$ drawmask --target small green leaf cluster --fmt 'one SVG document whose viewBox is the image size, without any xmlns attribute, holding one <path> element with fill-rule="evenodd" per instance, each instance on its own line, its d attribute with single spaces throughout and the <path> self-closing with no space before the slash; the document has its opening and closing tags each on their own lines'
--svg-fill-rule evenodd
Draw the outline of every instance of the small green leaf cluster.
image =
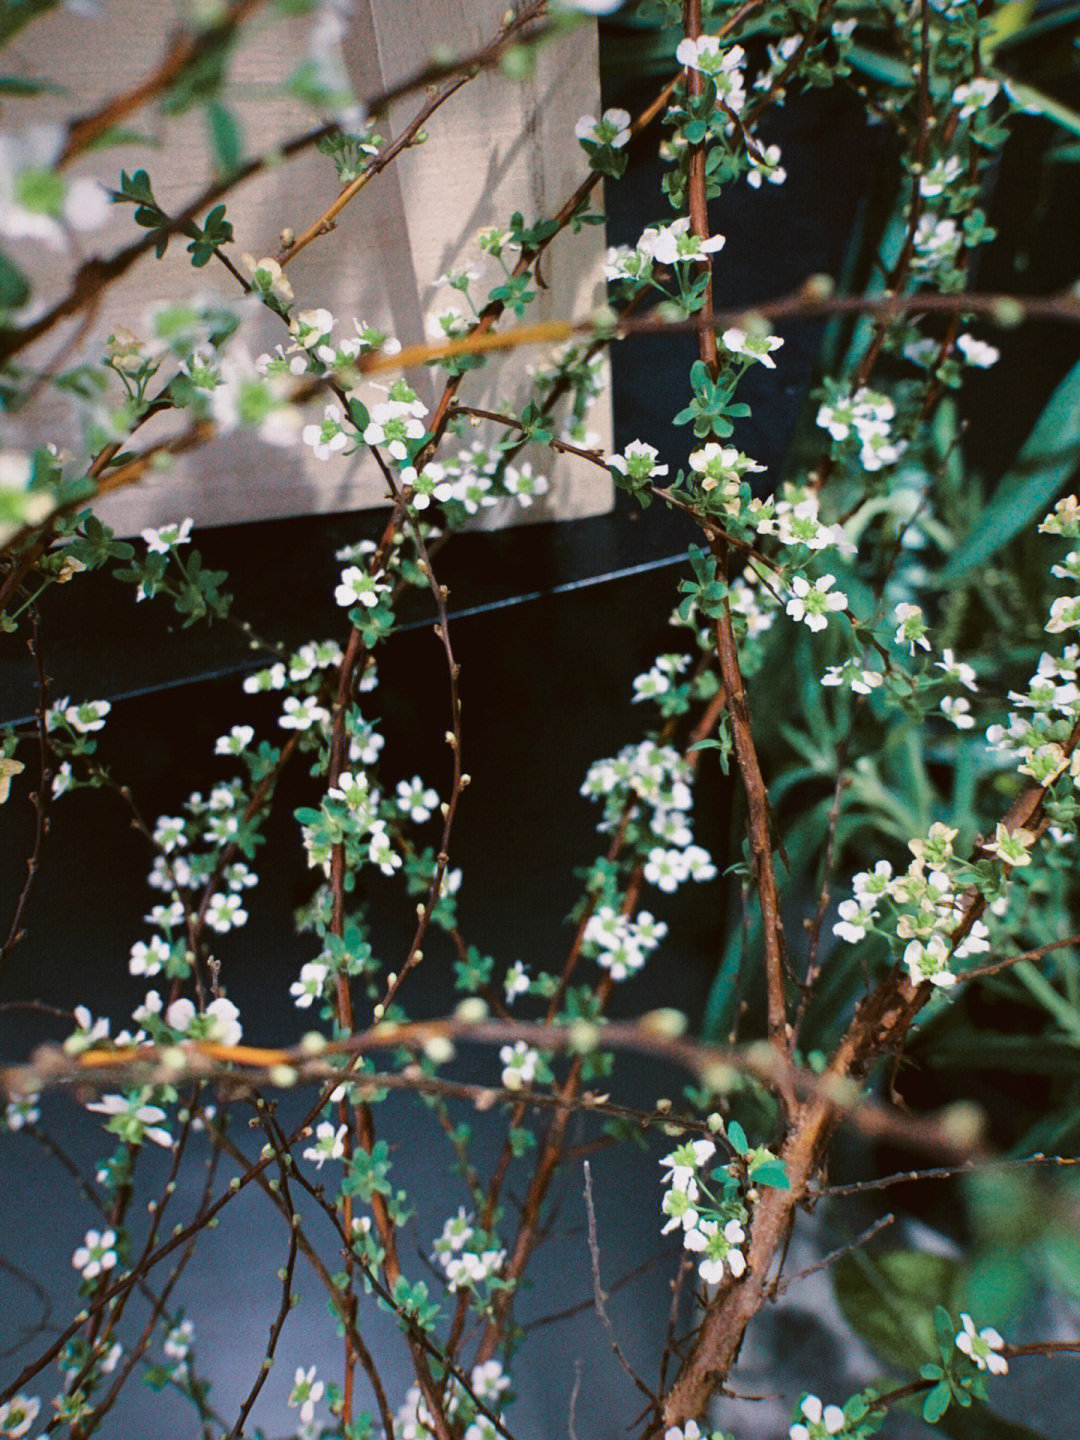
<svg viewBox="0 0 1080 1440">
<path fill-rule="evenodd" d="M 226 217 L 225 204 L 217 205 L 209 212 L 203 225 L 190 221 L 178 226 L 156 200 L 148 172 L 141 169 L 129 176 L 126 171 L 122 171 L 120 188 L 112 192 L 113 201 L 118 204 L 129 203 L 135 205 L 134 218 L 136 225 L 149 231 L 157 258 L 161 259 L 175 230 L 189 238 L 188 251 L 195 269 L 205 266 L 221 246 L 233 240 L 233 227 Z"/>
</svg>

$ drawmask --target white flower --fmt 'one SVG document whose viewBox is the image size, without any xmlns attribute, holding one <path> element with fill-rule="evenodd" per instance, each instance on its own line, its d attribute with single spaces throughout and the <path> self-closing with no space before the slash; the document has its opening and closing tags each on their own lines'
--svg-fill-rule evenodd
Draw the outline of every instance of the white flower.
<svg viewBox="0 0 1080 1440">
<path fill-rule="evenodd" d="M 151 553 L 165 553 L 184 544 L 188 543 L 193 522 L 188 516 L 182 522 L 167 524 L 157 528 L 148 528 L 141 531 L 141 536 Z"/>
<path fill-rule="evenodd" d="M 694 1183 L 696 1174 L 712 1157 L 716 1152 L 716 1145 L 712 1140 L 699 1139 L 685 1143 L 658 1162 L 671 1173 L 662 1178 L 673 1189 L 686 1192 Z"/>
<path fill-rule="evenodd" d="M 574 133 L 579 141 L 585 141 L 598 146 L 610 146 L 614 148 L 622 148 L 629 141 L 631 117 L 628 112 L 619 108 L 608 108 L 599 121 L 591 114 L 582 115 L 576 123 Z"/>
<path fill-rule="evenodd" d="M 236 756 L 243 753 L 254 737 L 254 728 L 247 725 L 234 725 L 228 735 L 219 736 L 215 743 L 215 754 Z"/>
<path fill-rule="evenodd" d="M 476 1232 L 471 1222 L 473 1218 L 463 1207 L 459 1207 L 456 1215 L 446 1219 L 440 1237 L 434 1242 L 434 1250 L 437 1257 L 443 1257 L 461 1252 Z"/>
<path fill-rule="evenodd" d="M 264 298 L 272 298 L 287 306 L 294 298 L 294 292 L 279 263 L 271 257 L 266 257 L 256 260 L 250 253 L 242 253 L 241 258 L 241 268 L 250 278 L 253 291 Z"/>
<path fill-rule="evenodd" d="M 696 39 L 684 38 L 676 48 L 676 58 L 683 67 L 697 70 L 713 78 L 733 74 L 742 68 L 745 62 L 745 52 L 737 45 L 721 49 L 721 37 L 704 35 Z"/>
<path fill-rule="evenodd" d="M 709 254 L 719 251 L 725 243 L 725 237 L 716 234 L 706 239 L 690 232 L 690 218 L 685 216 L 666 226 L 646 228 L 639 239 L 637 249 L 657 263 L 669 265 L 685 261 L 698 260 Z"/>
<path fill-rule="evenodd" d="M 985 842 L 983 848 L 1005 863 L 1016 868 L 1027 867 L 1031 862 L 1030 847 L 1034 845 L 1037 836 L 1033 831 L 1020 827 L 1010 830 L 1004 822 L 999 822 L 996 827 L 995 838 L 992 842 Z"/>
<path fill-rule="evenodd" d="M 40 1400 L 35 1397 L 28 1397 L 18 1393 L 9 1401 L 0 1406 L 0 1433 L 14 1440 L 18 1440 L 27 1435 L 40 1410 Z"/>
<path fill-rule="evenodd" d="M 519 959 L 510 966 L 504 979 L 504 992 L 507 1005 L 511 1004 L 518 995 L 528 993 L 530 986 L 530 978 L 526 967 Z"/>
<path fill-rule="evenodd" d="M 511 1388 L 510 1378 L 504 1374 L 501 1361 L 494 1358 L 473 1367 L 470 1377 L 472 1389 L 480 1398 L 490 1405 L 498 1402 L 502 1394 Z"/>
<path fill-rule="evenodd" d="M 894 616 L 899 623 L 894 639 L 896 644 L 908 644 L 910 655 L 914 655 L 916 645 L 927 651 L 931 649 L 930 642 L 926 635 L 926 628 L 921 607 L 903 601 L 895 607 Z"/>
<path fill-rule="evenodd" d="M 333 454 L 343 451 L 349 443 L 349 433 L 342 427 L 346 416 L 338 404 L 329 404 L 325 407 L 323 421 L 304 426 L 301 435 L 302 442 L 312 448 L 317 459 L 324 460 L 329 459 Z"/>
<path fill-rule="evenodd" d="M 966 697 L 944 696 L 940 702 L 940 709 L 945 716 L 957 729 L 964 730 L 973 729 L 975 722 L 974 718 L 970 712 L 970 703 Z"/>
<path fill-rule="evenodd" d="M 980 1370 L 988 1370 L 991 1374 L 1003 1375 L 1008 1372 L 1008 1362 L 999 1352 L 1004 1348 L 1004 1340 L 994 1328 L 988 1327 L 977 1332 L 970 1315 L 961 1313 L 962 1330 L 955 1337 L 955 1347 L 968 1356 Z"/>
<path fill-rule="evenodd" d="M 158 974 L 171 957 L 171 947 L 161 936 L 153 936 L 148 944 L 141 941 L 132 945 L 130 952 L 129 973 L 134 976 L 142 976 L 150 978 Z"/>
<path fill-rule="evenodd" d="M 116 1266 L 118 1257 L 115 1249 L 116 1241 L 115 1231 L 111 1229 L 102 1232 L 92 1229 L 87 1231 L 82 1245 L 76 1249 L 72 1257 L 72 1266 L 81 1271 L 84 1280 L 91 1280 Z"/>
<path fill-rule="evenodd" d="M 700 1217 L 695 1205 L 701 1195 L 696 1181 L 691 1179 L 687 1184 L 685 1189 L 672 1188 L 666 1192 L 662 1200 L 661 1211 L 668 1218 L 660 1233 L 664 1234 L 681 1227 L 685 1232 L 696 1231 Z"/>
<path fill-rule="evenodd" d="M 830 574 L 821 577 L 811 585 L 803 576 L 795 576 L 792 582 L 792 596 L 786 606 L 786 613 L 797 621 L 803 621 L 811 631 L 821 631 L 827 627 L 829 613 L 846 609 L 847 597 L 843 592 L 833 591 L 831 587 L 835 584 L 835 577 Z"/>
<path fill-rule="evenodd" d="M 946 648 L 942 653 L 942 660 L 935 663 L 935 667 L 943 670 L 947 679 L 962 685 L 970 691 L 977 692 L 976 672 L 971 665 L 956 660 L 952 649 Z"/>
<path fill-rule="evenodd" d="M 264 442 L 279 447 L 292 447 L 303 425 L 303 416 L 287 399 L 289 380 L 287 376 L 261 373 L 248 352 L 238 345 L 220 362 L 219 382 L 210 393 L 211 416 L 224 434 L 239 428 L 255 430 Z"/>
<path fill-rule="evenodd" d="M 961 118 L 968 118 L 978 110 L 989 106 L 1000 92 L 1000 82 L 986 77 L 977 77 L 971 81 L 955 86 L 952 91 L 953 102 L 958 105 Z"/>
<path fill-rule="evenodd" d="M 665 1430 L 664 1440 L 701 1440 L 702 1433 L 696 1421 L 690 1419 L 684 1426 L 672 1426 Z"/>
<path fill-rule="evenodd" d="M 368 856 L 371 863 L 377 866 L 382 874 L 391 875 L 402 866 L 402 858 L 394 849 L 384 821 L 378 821 L 371 827 Z"/>
<path fill-rule="evenodd" d="M 5 1128 L 13 1134 L 28 1125 L 36 1124 L 40 1117 L 40 1110 L 37 1104 L 40 1092 L 30 1091 L 8 1102 L 0 1121 L 0 1129 Z"/>
<path fill-rule="evenodd" d="M 652 270 L 652 258 L 635 248 L 623 245 L 608 248 L 603 264 L 603 271 L 605 278 L 612 281 L 628 280 L 644 284 L 650 278 Z"/>
<path fill-rule="evenodd" d="M 297 1008 L 310 1008 L 314 1000 L 321 997 L 330 971 L 326 964 L 316 961 L 306 963 L 302 966 L 299 979 L 290 986 L 290 992 Z"/>
<path fill-rule="evenodd" d="M 503 483 L 507 493 L 515 496 L 522 508 L 530 508 L 535 497 L 547 493 L 549 486 L 547 478 L 534 472 L 529 462 L 525 462 L 518 467 L 508 465 L 503 476 Z"/>
<path fill-rule="evenodd" d="M 610 455 L 607 462 L 608 466 L 634 481 L 642 482 L 667 474 L 669 469 L 667 464 L 655 464 L 659 453 L 656 448 L 640 440 L 634 440 L 629 443 L 624 452 Z"/>
<path fill-rule="evenodd" d="M 749 148 L 747 152 L 750 168 L 747 174 L 747 182 L 752 188 L 760 189 L 763 179 L 774 185 L 784 184 L 787 177 L 786 169 L 780 164 L 781 150 L 777 144 L 771 144 L 763 147 Z"/>
<path fill-rule="evenodd" d="M 318 704 L 315 696 L 306 696 L 302 700 L 290 695 L 284 700 L 283 711 L 278 722 L 281 727 L 300 731 L 309 729 L 315 724 L 325 724 L 329 722 L 329 712 Z"/>
<path fill-rule="evenodd" d="M 189 1356 L 194 1340 L 194 1325 L 191 1320 L 185 1319 L 177 1325 L 171 1328 L 167 1334 L 162 1349 L 166 1358 L 174 1362 L 183 1362 Z"/>
<path fill-rule="evenodd" d="M 511 1045 L 506 1045 L 500 1048 L 500 1059 L 503 1065 L 502 1084 L 507 1089 L 515 1090 L 528 1087 L 535 1078 L 539 1062 L 539 1053 L 520 1040 Z"/>
<path fill-rule="evenodd" d="M 1000 352 L 995 346 L 964 333 L 956 339 L 956 347 L 962 354 L 967 364 L 974 367 L 986 369 L 995 365 L 1000 357 Z"/>
<path fill-rule="evenodd" d="M 931 198 L 939 196 L 960 176 L 963 168 L 963 162 L 959 156 L 950 156 L 936 163 L 919 177 L 919 189 L 922 197 Z"/>
<path fill-rule="evenodd" d="M 952 217 L 940 218 L 927 212 L 918 221 L 914 237 L 915 256 L 912 264 L 931 267 L 955 258 L 961 247 L 963 237 Z"/>
<path fill-rule="evenodd" d="M 833 933 L 850 943 L 855 943 L 864 938 L 866 934 L 866 928 L 876 916 L 872 908 L 864 907 L 855 899 L 849 899 L 840 903 L 838 910 L 840 919 L 833 927 Z"/>
<path fill-rule="evenodd" d="M 342 573 L 340 582 L 335 591 L 335 600 L 339 606 L 351 606 L 358 603 L 367 608 L 374 608 L 379 602 L 380 598 L 390 592 L 390 586 L 379 581 L 367 571 L 357 566 L 349 566 Z"/>
<path fill-rule="evenodd" d="M 418 401 L 390 401 L 372 406 L 370 412 L 370 422 L 363 434 L 364 442 L 370 446 L 385 444 L 391 456 L 400 461 L 408 459 L 407 441 L 420 439 L 425 433 L 424 426 L 420 417 L 427 413 L 426 407 Z"/>
<path fill-rule="evenodd" d="M 852 882 L 854 893 L 863 905 L 873 905 L 874 899 L 887 893 L 892 875 L 892 866 L 887 860 L 879 860 L 871 872 L 861 872 L 855 875 Z"/>
<path fill-rule="evenodd" d="M 315 1406 L 322 1398 L 325 1389 L 324 1382 L 315 1380 L 316 1368 L 313 1364 L 306 1372 L 301 1366 L 296 1369 L 293 1387 L 287 1403 L 292 1408 L 300 1407 L 300 1422 L 305 1426 L 309 1426 L 313 1423 Z"/>
<path fill-rule="evenodd" d="M 330 311 L 324 308 L 317 308 L 298 312 L 290 321 L 289 327 L 299 345 L 308 350 L 312 350 L 329 338 L 334 326 L 334 317 Z"/>
<path fill-rule="evenodd" d="M 203 1014 L 199 1015 L 191 999 L 181 998 L 170 1005 L 165 1014 L 167 1024 L 179 1033 L 193 1039 L 199 1038 L 230 1047 L 238 1044 L 242 1035 L 242 1027 L 238 1019 L 238 1008 L 226 998 L 215 999 L 207 1007 Z M 156 992 L 148 992 L 146 1009 L 152 1013 L 160 1013 L 161 1001 Z M 151 1005 L 151 996 L 156 1005 Z"/>
<path fill-rule="evenodd" d="M 171 1149 L 173 1145 L 173 1136 L 159 1123 L 167 1119 L 166 1112 L 158 1106 L 144 1103 L 144 1097 L 148 1092 L 144 1090 L 131 1095 L 109 1094 L 102 1097 L 101 1101 L 87 1104 L 87 1110 L 110 1116 L 110 1123 L 105 1127 L 112 1133 L 119 1135 L 125 1144 L 137 1146 L 147 1139 L 164 1148 Z"/>
<path fill-rule="evenodd" d="M 208 925 L 218 933 L 226 933 L 232 929 L 242 927 L 248 919 L 248 913 L 243 909 L 240 897 L 234 893 L 219 893 L 212 896 L 207 908 L 205 917 Z"/>
<path fill-rule="evenodd" d="M 775 369 L 775 363 L 771 357 L 771 352 L 781 347 L 784 342 L 781 337 L 759 334 L 749 334 L 736 326 L 723 331 L 722 341 L 726 349 L 733 353 L 742 355 L 771 369 Z"/>
<path fill-rule="evenodd" d="M 744 1228 L 738 1219 L 730 1219 L 722 1228 L 717 1220 L 701 1219 L 695 1229 L 686 1231 L 684 1242 L 685 1248 L 704 1255 L 698 1266 L 698 1274 L 708 1284 L 718 1284 L 724 1279 L 725 1270 L 737 1278 L 746 1271 L 746 1257 L 738 1247 L 746 1240 Z"/>
<path fill-rule="evenodd" d="M 428 820 L 433 810 L 439 803 L 438 792 L 426 786 L 419 776 L 414 776 L 410 781 L 403 780 L 398 783 L 396 792 L 398 808 L 408 815 L 415 823 L 422 823 Z"/>
<path fill-rule="evenodd" d="M 673 893 L 689 874 L 689 867 L 682 852 L 674 849 L 669 850 L 662 847 L 655 847 L 649 851 L 644 871 L 644 878 L 666 893 Z"/>
<path fill-rule="evenodd" d="M 845 1426 L 845 1418 L 842 1410 L 834 1405 L 823 1407 L 822 1402 L 815 1395 L 807 1395 L 800 1404 L 800 1412 L 806 1421 L 814 1427 L 814 1436 L 840 1434 Z M 806 1423 L 797 1422 L 789 1428 L 789 1440 L 811 1440 L 811 1432 Z"/>
<path fill-rule="evenodd" d="M 325 1161 L 343 1159 L 346 1153 L 345 1142 L 349 1127 L 344 1123 L 335 1128 L 331 1122 L 323 1121 L 316 1128 L 316 1144 L 303 1150 L 303 1158 L 313 1161 L 320 1170 Z"/>
<path fill-rule="evenodd" d="M 112 708 L 109 701 L 88 701 L 78 705 L 70 705 L 63 711 L 63 717 L 72 730 L 81 733 L 98 732 L 104 728 L 105 718 Z"/>
<path fill-rule="evenodd" d="M 10 132 L 0 133 L 0 234 L 12 240 L 25 239 L 41 243 L 53 250 L 65 249 L 67 242 L 66 226 L 85 231 L 104 225 L 111 211 L 110 195 L 98 181 L 87 178 L 70 179 L 54 167 L 63 145 L 64 133 L 59 125 L 36 124 L 17 135 Z"/>
<path fill-rule="evenodd" d="M 52 794 L 54 799 L 67 792 L 74 785 L 74 777 L 70 761 L 65 761 L 59 766 L 52 783 Z M 3 784 L 2 773 L 3 762 L 0 762 L 0 804 L 6 796 Z"/>
<path fill-rule="evenodd" d="M 949 988 L 956 984 L 957 976 L 948 968 L 950 957 L 948 944 L 945 937 L 939 933 L 933 933 L 926 941 L 912 940 L 905 949 L 903 960 L 912 984 L 917 985 L 928 982 L 942 988 Z"/>
</svg>

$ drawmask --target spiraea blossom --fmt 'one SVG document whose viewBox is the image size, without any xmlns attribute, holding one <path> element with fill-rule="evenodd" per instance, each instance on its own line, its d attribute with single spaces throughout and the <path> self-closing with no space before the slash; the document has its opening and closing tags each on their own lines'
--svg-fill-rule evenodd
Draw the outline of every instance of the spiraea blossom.
<svg viewBox="0 0 1080 1440">
<path fill-rule="evenodd" d="M 116 1248 L 117 1238 L 116 1233 L 112 1228 L 101 1232 L 91 1229 L 86 1232 L 83 1244 L 76 1249 L 72 1256 L 72 1266 L 80 1271 L 84 1280 L 93 1280 L 114 1268 L 119 1263 Z"/>
<path fill-rule="evenodd" d="M 638 240 L 637 250 L 658 264 L 669 265 L 700 260 L 706 256 L 717 252 L 725 245 L 725 236 L 715 235 L 705 238 L 691 232 L 689 217 L 685 216 L 669 224 L 647 228 Z"/>
<path fill-rule="evenodd" d="M 527 1045 L 525 1041 L 519 1040 L 512 1045 L 505 1045 L 500 1048 L 499 1057 L 503 1065 L 502 1076 L 502 1083 L 505 1088 L 513 1090 L 527 1088 L 532 1084 L 538 1073 L 540 1058 L 538 1052 Z"/>
<path fill-rule="evenodd" d="M 817 1396 L 811 1394 L 803 1397 L 799 1407 L 799 1418 L 789 1429 L 789 1440 L 827 1440 L 827 1437 L 843 1434 L 846 1424 L 843 1409 L 835 1405 L 824 1405 Z"/>
<path fill-rule="evenodd" d="M 726 1275 L 737 1278 L 746 1273 L 747 1261 L 742 1247 L 746 1244 L 748 1213 L 728 1170 L 729 1184 L 719 1187 L 715 1175 L 723 1175 L 723 1166 L 718 1171 L 710 1165 L 717 1151 L 714 1141 L 703 1138 L 685 1142 L 659 1162 L 667 1173 L 662 1177 L 666 1188 L 660 1208 L 666 1219 L 661 1233 L 680 1232 L 684 1249 L 699 1257 L 696 1263 L 699 1276 L 706 1284 L 720 1284 Z"/>
<path fill-rule="evenodd" d="M 978 1368 L 994 1375 L 1003 1375 L 1009 1372 L 1008 1360 L 1000 1353 L 1004 1347 L 1004 1339 L 992 1326 L 977 1331 L 970 1315 L 964 1312 L 960 1317 L 962 1328 L 955 1338 L 956 1348 L 969 1357 Z"/>
<path fill-rule="evenodd" d="M 667 475 L 669 468 L 667 464 L 657 464 L 659 451 L 650 444 L 640 440 L 634 440 L 629 443 L 623 452 L 610 454 L 607 461 L 608 466 L 633 482 L 642 483 Z"/>
<path fill-rule="evenodd" d="M 743 72 L 746 61 L 745 51 L 738 45 L 725 45 L 721 37 L 704 35 L 695 39 L 685 38 L 677 45 L 676 56 L 678 63 L 686 68 L 698 71 L 714 81 L 718 95 L 736 113 L 741 110 L 745 101 Z"/>
<path fill-rule="evenodd" d="M 625 146 L 630 138 L 630 126 L 631 118 L 628 112 L 619 108 L 609 108 L 603 112 L 602 117 L 598 120 L 594 115 L 588 114 L 581 116 L 575 125 L 574 133 L 579 141 L 585 141 L 596 146 L 609 146 L 616 149 Z"/>
<path fill-rule="evenodd" d="M 759 363 L 770 369 L 775 369 L 775 362 L 771 357 L 773 352 L 782 346 L 784 342 L 781 337 L 760 333 L 754 333 L 735 327 L 730 327 L 721 334 L 723 346 L 731 353 Z"/>
<path fill-rule="evenodd" d="M 803 622 L 811 631 L 821 631 L 827 627 L 829 615 L 845 609 L 848 603 L 845 593 L 831 589 L 835 583 L 835 576 L 825 575 L 811 583 L 803 576 L 796 575 L 791 582 L 791 597 L 786 604 L 786 612 L 792 619 Z"/>
<path fill-rule="evenodd" d="M 141 531 L 141 537 L 146 544 L 150 553 L 167 553 L 189 542 L 193 520 L 188 516 L 182 522 L 167 524 L 154 528 L 146 528 Z"/>
<path fill-rule="evenodd" d="M 8 130 L 0 134 L 0 234 L 10 240 L 35 242 L 55 251 L 65 249 L 70 230 L 87 231 L 101 227 L 109 217 L 111 206 L 110 194 L 99 181 L 88 178 L 72 178 L 56 167 L 64 142 L 64 131 L 60 125 L 35 124 L 19 134 Z"/>
<path fill-rule="evenodd" d="M 237 1006 L 224 997 L 216 998 L 207 1005 L 204 1012 L 199 1013 L 191 1000 L 185 997 L 171 1003 L 164 1015 L 168 1025 L 182 1037 L 189 1039 L 202 1039 L 227 1046 L 238 1045 L 243 1034 Z"/>
</svg>

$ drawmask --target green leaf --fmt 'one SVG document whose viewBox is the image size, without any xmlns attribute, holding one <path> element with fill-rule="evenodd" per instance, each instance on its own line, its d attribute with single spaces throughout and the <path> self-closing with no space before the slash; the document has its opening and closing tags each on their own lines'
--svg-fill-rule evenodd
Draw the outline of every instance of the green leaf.
<svg viewBox="0 0 1080 1440">
<path fill-rule="evenodd" d="M 65 94 L 64 87 L 47 80 L 5 74 L 0 76 L 0 95 L 27 97 L 45 93 L 56 94 Z M 0 27 L 4 23 L 0 19 Z"/>
<path fill-rule="evenodd" d="M 0 309 L 14 309 L 24 304 L 31 293 L 30 283 L 20 270 L 4 255 L 0 253 Z"/>
<path fill-rule="evenodd" d="M 899 59 L 864 47 L 857 44 L 852 46 L 849 52 L 850 63 L 855 69 L 884 84 L 903 89 L 912 88 L 914 81 L 911 67 Z"/>
<path fill-rule="evenodd" d="M 988 32 L 982 41 L 984 54 L 989 58 L 1002 43 L 1022 35 L 1032 14 L 1036 8 L 1036 0 L 1005 0 L 1005 3 L 996 6 L 988 19 Z"/>
<path fill-rule="evenodd" d="M 125 171 L 121 171 L 121 188 L 119 194 L 120 198 L 153 207 L 156 206 L 148 173 L 140 168 L 130 178 Z"/>
<path fill-rule="evenodd" d="M 952 1258 L 923 1252 L 898 1250 L 873 1257 L 857 1252 L 841 1257 L 834 1268 L 833 1281 L 837 1301 L 848 1324 L 879 1356 L 897 1370 L 917 1373 L 922 1364 L 940 1359 L 933 1307 L 939 1302 L 950 1301 L 959 1277 L 959 1263 Z"/>
<path fill-rule="evenodd" d="M 1040 115 L 1073 134 L 1080 136 L 1080 114 L 1033 87 L 1014 79 L 1006 79 L 1005 84 L 1006 91 L 1016 104 L 1028 113 Z"/>
<path fill-rule="evenodd" d="M 784 1163 L 776 1158 L 772 1158 L 752 1167 L 750 1171 L 750 1178 L 756 1185 L 787 1190 L 791 1188 L 790 1181 Z"/>
<path fill-rule="evenodd" d="M 923 1404 L 922 1411 L 923 1418 L 929 1423 L 933 1424 L 937 1422 L 948 1408 L 952 1397 L 949 1386 L 942 1382 L 935 1386 L 927 1394 Z"/>
<path fill-rule="evenodd" d="M 970 1266 L 964 1280 L 963 1291 L 964 1308 L 979 1319 L 979 1325 L 1007 1326 L 1020 1312 L 1031 1289 L 1032 1279 L 1022 1251 L 1013 1250 L 993 1250 L 979 1256 Z"/>
<path fill-rule="evenodd" d="M 942 1424 L 941 1429 L 953 1440 L 1048 1440 L 1045 1436 L 1026 1426 L 997 1415 L 981 1404 L 974 1404 L 970 1410 L 952 1410 Z"/>
<path fill-rule="evenodd" d="M 219 170 L 227 176 L 239 169 L 243 156 L 243 141 L 239 123 L 232 111 L 216 99 L 207 105 L 206 112 L 214 152 Z"/>
<path fill-rule="evenodd" d="M 727 1136 L 733 1148 L 739 1156 L 744 1156 L 749 1148 L 747 1138 L 743 1128 L 737 1121 L 731 1120 L 726 1127 Z"/>
<path fill-rule="evenodd" d="M 1001 479 L 993 497 L 939 574 L 940 584 L 946 588 L 974 567 L 980 566 L 1045 512 L 1068 482 L 1080 458 L 1080 363 L 1076 364 L 1055 389 L 1018 454 L 1010 472 Z"/>
<path fill-rule="evenodd" d="M 59 0 L 7 0 L 0 8 L 0 45 L 4 44 L 24 26 L 55 7 Z"/>
</svg>

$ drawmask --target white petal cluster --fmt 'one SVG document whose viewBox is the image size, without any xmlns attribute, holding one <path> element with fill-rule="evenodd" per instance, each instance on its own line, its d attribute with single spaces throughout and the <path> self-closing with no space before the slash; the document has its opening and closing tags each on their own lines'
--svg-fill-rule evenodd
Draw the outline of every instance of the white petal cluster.
<svg viewBox="0 0 1080 1440">
<path fill-rule="evenodd" d="M 959 861 L 952 846 L 958 831 L 935 821 L 926 837 L 908 842 L 913 858 L 905 871 L 895 876 L 888 860 L 878 860 L 872 870 L 857 874 L 853 880 L 853 898 L 841 902 L 833 933 L 850 944 L 860 942 L 881 917 L 881 905 L 891 903 L 895 912 L 891 926 L 897 938 L 906 942 L 902 959 L 912 985 L 931 984 L 944 990 L 952 987 L 957 980 L 953 961 L 984 952 L 989 948 L 988 927 L 980 920 L 973 920 L 963 938 L 954 945 L 951 937 L 964 918 L 966 902 Z"/>
<path fill-rule="evenodd" d="M 583 939 L 584 952 L 590 955 L 618 982 L 642 969 L 647 958 L 667 933 L 667 925 L 654 919 L 650 913 L 643 911 L 634 916 L 621 914 L 608 904 L 597 907 L 586 924 Z"/>
<path fill-rule="evenodd" d="M 683 1248 L 700 1257 L 697 1263 L 699 1277 L 708 1284 L 718 1284 L 728 1275 L 737 1278 L 745 1273 L 748 1264 L 745 1253 L 747 1213 L 741 1201 L 727 1199 L 718 1204 L 712 1197 L 712 1183 L 705 1172 L 717 1149 L 713 1141 L 702 1138 L 684 1143 L 659 1161 L 667 1173 L 662 1177 L 666 1188 L 660 1209 L 667 1220 L 660 1233 L 681 1230 Z"/>
<path fill-rule="evenodd" d="M 848 399 L 839 398 L 820 406 L 815 423 L 827 431 L 834 441 L 843 442 L 853 435 L 859 445 L 859 460 L 865 470 L 876 471 L 898 460 L 904 452 L 906 442 L 894 440 L 891 435 L 892 422 L 895 418 L 895 407 L 891 398 L 862 386 Z"/>
<path fill-rule="evenodd" d="M 457 1214 L 446 1221 L 441 1234 L 434 1244 L 434 1257 L 444 1271 L 450 1289 L 456 1291 L 479 1288 L 499 1273 L 506 1259 L 506 1250 L 487 1244 L 487 1238 L 475 1226 L 473 1217 L 460 1207 Z"/>
<path fill-rule="evenodd" d="M 997 1330 L 989 1326 L 977 1332 L 970 1314 L 962 1313 L 961 1318 L 962 1329 L 955 1337 L 956 1348 L 968 1356 L 979 1369 L 995 1375 L 1005 1375 L 1009 1368 L 1006 1358 L 1000 1353 L 1004 1347 L 1004 1340 Z"/>
<path fill-rule="evenodd" d="M 827 1440 L 827 1437 L 844 1434 L 846 1424 L 843 1412 L 838 1406 L 832 1405 L 824 1406 L 817 1396 L 811 1394 L 804 1397 L 800 1404 L 799 1411 L 800 1419 L 793 1423 L 789 1430 L 789 1440 Z"/>
<path fill-rule="evenodd" d="M 661 842 L 648 849 L 644 873 L 647 881 L 670 893 L 688 879 L 705 882 L 717 874 L 708 852 L 693 843 L 688 813 L 693 802 L 690 784 L 694 774 L 690 766 L 674 749 L 651 740 L 625 747 L 615 759 L 601 760 L 590 767 L 580 791 L 584 797 L 604 800 L 604 817 L 597 828 L 604 832 L 620 824 L 627 801 L 632 798 L 652 812 L 646 816 L 650 834 Z M 669 835 L 675 837 L 670 844 L 665 842 Z"/>
</svg>

